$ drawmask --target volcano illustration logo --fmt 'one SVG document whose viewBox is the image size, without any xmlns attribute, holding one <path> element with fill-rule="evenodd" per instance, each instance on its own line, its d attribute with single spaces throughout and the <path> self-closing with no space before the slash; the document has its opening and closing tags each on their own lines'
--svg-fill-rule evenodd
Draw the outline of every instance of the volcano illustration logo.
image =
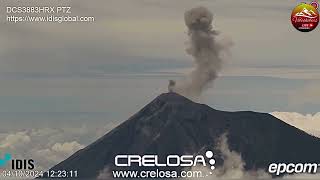
<svg viewBox="0 0 320 180">
<path fill-rule="evenodd" d="M 296 13 L 296 17 L 297 16 L 308 18 L 317 18 L 317 15 L 313 10 L 309 10 L 305 8 L 300 12 Z"/>
<path fill-rule="evenodd" d="M 298 30 L 302 32 L 308 32 L 313 30 L 317 27 L 319 20 L 319 14 L 316 8 L 313 6 L 309 4 L 303 3 L 301 3 L 293 9 L 291 16 L 291 21 L 294 27 Z"/>
</svg>

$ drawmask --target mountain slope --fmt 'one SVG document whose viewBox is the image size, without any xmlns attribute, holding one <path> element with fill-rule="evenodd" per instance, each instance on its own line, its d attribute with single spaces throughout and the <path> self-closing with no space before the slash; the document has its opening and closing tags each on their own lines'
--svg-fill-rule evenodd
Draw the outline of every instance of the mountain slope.
<svg viewBox="0 0 320 180">
<path fill-rule="evenodd" d="M 217 165 L 221 165 L 224 160 L 218 157 L 221 152 L 213 148 L 222 134 L 227 133 L 229 148 L 233 151 L 239 152 L 246 164 L 245 170 L 253 170 L 261 168 L 265 169 L 270 163 L 277 162 L 320 162 L 320 143 L 319 139 L 309 135 L 302 131 L 285 123 L 282 121 L 266 113 L 246 112 L 226 112 L 215 110 L 206 105 L 195 103 L 180 95 L 173 93 L 167 93 L 159 96 L 137 113 L 126 121 L 93 143 L 52 168 L 54 170 L 78 170 L 79 177 L 86 178 L 95 178 L 106 168 L 111 170 L 117 169 L 114 165 L 114 157 L 119 154 L 157 154 L 160 158 L 164 158 L 169 154 L 176 154 L 180 155 L 189 154 L 197 154 L 207 149 L 212 149 L 217 156 Z M 130 167 L 140 169 L 140 167 Z"/>
</svg>

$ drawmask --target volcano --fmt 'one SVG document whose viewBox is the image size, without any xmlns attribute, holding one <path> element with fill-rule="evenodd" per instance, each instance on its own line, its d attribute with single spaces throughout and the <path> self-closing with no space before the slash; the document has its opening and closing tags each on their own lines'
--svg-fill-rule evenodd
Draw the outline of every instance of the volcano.
<svg viewBox="0 0 320 180">
<path fill-rule="evenodd" d="M 216 110 L 206 105 L 196 103 L 173 92 L 160 95 L 138 112 L 123 123 L 87 147 L 75 153 L 70 157 L 53 167 L 51 170 L 77 170 L 79 178 L 97 178 L 103 170 L 114 170 L 119 168 L 114 166 L 114 159 L 117 154 L 136 154 L 140 155 L 151 154 L 158 154 L 161 160 L 169 154 L 176 154 L 181 155 L 190 154 L 195 155 L 203 152 L 209 149 L 213 150 L 216 157 L 217 166 L 223 165 L 223 158 L 218 157 L 221 153 L 216 149 L 212 149 L 218 141 L 219 137 L 223 134 L 227 133 L 228 144 L 231 151 L 239 153 L 245 163 L 245 170 L 253 170 L 262 169 L 266 170 L 270 163 L 287 163 L 320 162 L 320 140 L 294 127 L 289 125 L 269 114 L 248 111 L 236 112 L 228 112 Z M 121 167 L 121 169 L 128 169 L 141 170 L 141 167 Z M 178 170 L 180 169 L 176 167 L 169 167 Z M 156 167 L 148 167 L 151 169 Z"/>
</svg>

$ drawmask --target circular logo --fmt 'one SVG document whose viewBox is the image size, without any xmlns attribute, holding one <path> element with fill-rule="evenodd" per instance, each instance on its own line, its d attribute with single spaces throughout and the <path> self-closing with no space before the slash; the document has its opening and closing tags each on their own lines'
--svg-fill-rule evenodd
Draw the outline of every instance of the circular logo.
<svg viewBox="0 0 320 180">
<path fill-rule="evenodd" d="M 312 5 L 314 7 L 316 8 L 314 9 L 318 9 L 319 5 L 318 2 L 314 1 L 309 4 Z"/>
<path fill-rule="evenodd" d="M 309 32 L 313 30 L 317 27 L 319 20 L 319 14 L 316 8 L 309 4 L 303 3 L 301 4 L 300 4 L 293 9 L 291 16 L 291 21 L 294 27 L 298 30 L 302 32 Z"/>
</svg>

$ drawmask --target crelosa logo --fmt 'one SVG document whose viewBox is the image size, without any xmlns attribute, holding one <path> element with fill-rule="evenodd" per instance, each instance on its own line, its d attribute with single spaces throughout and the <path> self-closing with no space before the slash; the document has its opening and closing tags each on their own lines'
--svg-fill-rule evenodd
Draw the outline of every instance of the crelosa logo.
<svg viewBox="0 0 320 180">
<path fill-rule="evenodd" d="M 206 166 L 207 166 L 206 160 L 209 160 L 210 167 L 211 171 L 215 169 L 215 160 L 213 157 L 214 155 L 212 151 L 206 151 L 205 156 L 201 155 L 195 155 L 197 156 L 189 155 L 181 155 L 183 156 L 175 155 L 168 155 L 166 159 L 166 162 L 159 162 L 159 160 L 158 155 L 142 155 L 144 156 L 136 155 L 117 155 L 115 158 L 115 165 L 119 167 L 129 167 L 133 165 L 136 165 L 146 167 L 179 167 L 177 166 L 184 167 L 190 167 L 199 165 Z"/>
<path fill-rule="evenodd" d="M 11 166 L 12 170 L 33 170 L 35 168 L 34 161 L 33 159 L 13 159 L 11 154 L 10 153 L 6 153 L 3 158 L 0 158 L 0 167 L 5 167 L 11 159 Z"/>
</svg>

